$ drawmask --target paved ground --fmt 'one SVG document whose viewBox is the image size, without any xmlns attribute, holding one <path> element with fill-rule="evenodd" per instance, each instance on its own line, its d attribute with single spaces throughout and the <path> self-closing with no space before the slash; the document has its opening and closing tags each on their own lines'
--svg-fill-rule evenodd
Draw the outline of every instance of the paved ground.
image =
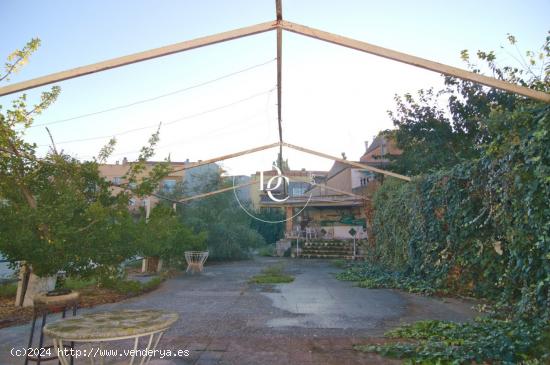
<svg viewBox="0 0 550 365">
<path fill-rule="evenodd" d="M 470 309 L 471 304 L 452 299 L 445 300 L 421 297 L 392 290 L 356 288 L 352 283 L 335 280 L 334 273 L 339 271 L 324 260 L 261 259 L 208 266 L 202 275 L 182 275 L 166 282 L 156 291 L 123 302 L 96 307 L 85 312 L 126 308 L 157 308 L 179 312 L 181 318 L 164 337 L 158 348 L 190 350 L 190 356 L 155 362 L 159 364 L 333 364 L 389 364 L 396 363 L 371 354 L 361 354 L 352 350 L 352 345 L 358 343 L 376 342 L 385 331 L 401 323 L 425 319 L 469 320 L 475 313 Z M 264 267 L 282 261 L 297 278 L 293 283 L 264 287 L 247 284 L 248 279 Z M 23 362 L 9 356 L 10 348 L 25 344 L 30 325 L 0 329 L 0 364 L 15 364 Z"/>
</svg>

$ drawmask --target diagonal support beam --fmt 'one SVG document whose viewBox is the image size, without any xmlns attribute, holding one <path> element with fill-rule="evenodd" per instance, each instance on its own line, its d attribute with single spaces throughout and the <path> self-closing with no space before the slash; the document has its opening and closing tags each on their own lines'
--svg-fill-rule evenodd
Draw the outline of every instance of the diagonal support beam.
<svg viewBox="0 0 550 365">
<path fill-rule="evenodd" d="M 370 200 L 367 197 L 355 194 L 329 186 L 325 184 L 320 184 L 312 183 L 313 186 L 324 188 L 328 190 L 329 190 L 353 197 L 360 199 L 366 200 Z"/>
<path fill-rule="evenodd" d="M 481 84 L 506 91 L 518 94 L 549 103 L 550 103 L 550 94 L 543 92 L 534 90 L 514 84 L 493 78 L 422 58 L 378 46 L 346 37 L 287 21 L 283 20 L 280 22 L 283 29 L 292 32 L 346 47 L 350 48 L 421 68 Z"/>
<path fill-rule="evenodd" d="M 233 190 L 252 185 L 258 182 L 257 180 L 254 180 L 249 182 L 217 190 L 210 192 L 205 193 L 191 196 L 184 198 L 183 198 L 176 202 L 183 203 L 192 200 L 193 200 L 210 196 L 229 191 Z"/>
<path fill-rule="evenodd" d="M 397 178 L 403 180 L 407 181 L 411 181 L 410 177 L 399 174 L 364 164 L 352 161 L 346 160 L 333 156 L 312 150 L 294 145 L 284 142 L 283 146 L 291 148 L 298 151 L 329 159 L 336 161 L 355 167 L 379 173 Z"/>
<path fill-rule="evenodd" d="M 172 170 L 171 173 L 186 170 L 205 165 L 237 157 L 257 152 L 271 148 L 280 146 L 280 142 L 276 142 L 271 144 L 265 145 L 250 149 L 241 151 L 234 153 L 213 158 L 195 163 L 191 165 Z"/>
<path fill-rule="evenodd" d="M 157 194 L 156 192 L 151 194 L 159 199 L 160 199 L 174 203 L 184 203 L 188 201 L 202 198 L 233 190 L 252 185 L 258 182 L 257 179 L 249 182 L 217 190 L 210 192 L 190 196 L 177 200 Z"/>
<path fill-rule="evenodd" d="M 256 34 L 276 29 L 279 26 L 275 20 L 250 26 L 182 42 L 133 54 L 116 58 L 48 75 L 10 85 L 0 88 L 0 96 L 2 96 L 53 83 L 115 68 L 173 54 L 201 47 L 231 40 Z"/>
</svg>

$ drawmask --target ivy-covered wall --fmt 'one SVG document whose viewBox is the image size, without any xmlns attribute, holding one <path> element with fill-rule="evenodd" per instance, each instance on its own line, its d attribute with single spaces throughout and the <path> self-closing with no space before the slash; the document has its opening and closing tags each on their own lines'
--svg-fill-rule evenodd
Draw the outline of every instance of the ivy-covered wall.
<svg viewBox="0 0 550 365">
<path fill-rule="evenodd" d="M 487 125 L 493 137 L 491 142 L 483 146 L 481 158 L 460 164 L 448 170 L 439 171 L 413 179 L 409 184 L 388 178 L 374 196 L 372 226 L 375 242 L 370 245 L 369 259 L 394 269 L 418 275 L 432 282 L 436 287 L 449 288 L 464 293 L 494 299 L 523 315 L 542 315 L 548 320 L 550 314 L 550 106 L 536 108 L 519 108 L 513 112 L 493 114 Z"/>
</svg>

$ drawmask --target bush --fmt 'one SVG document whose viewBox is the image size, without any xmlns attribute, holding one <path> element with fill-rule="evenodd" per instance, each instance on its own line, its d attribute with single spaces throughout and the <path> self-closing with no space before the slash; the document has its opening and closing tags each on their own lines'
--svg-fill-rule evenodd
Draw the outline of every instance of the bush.
<svg viewBox="0 0 550 365">
<path fill-rule="evenodd" d="M 73 290 L 78 290 L 89 286 L 96 285 L 97 283 L 97 279 L 95 278 L 83 278 L 70 276 L 66 278 L 63 284 L 63 287 Z"/>
<path fill-rule="evenodd" d="M 267 245 L 259 248 L 258 253 L 261 256 L 267 257 L 271 257 L 275 255 L 275 249 L 274 245 Z"/>
<path fill-rule="evenodd" d="M 13 298 L 16 296 L 17 288 L 17 283 L 2 283 L 4 284 L 0 284 L 0 298 Z"/>
<path fill-rule="evenodd" d="M 399 289 L 414 293 L 420 293 L 425 295 L 442 294 L 449 293 L 445 287 L 438 290 L 433 287 L 431 283 L 413 274 L 409 274 L 402 272 L 388 270 L 381 266 L 377 266 L 371 263 L 355 264 L 343 272 L 337 274 L 336 279 L 348 281 L 357 281 L 359 287 L 366 288 L 388 288 Z"/>
<path fill-rule="evenodd" d="M 110 289 L 122 294 L 130 296 L 134 296 L 154 289 L 160 285 L 164 280 L 164 279 L 160 277 L 156 277 L 147 282 L 143 283 L 139 281 L 135 280 L 128 280 L 121 278 L 103 278 L 101 282 L 101 286 L 105 288 Z"/>
<path fill-rule="evenodd" d="M 520 108 L 512 113 L 496 113 L 488 123 L 494 130 L 494 141 L 484 147 L 481 159 L 462 163 L 448 170 L 438 171 L 415 179 L 409 183 L 400 183 L 388 177 L 373 199 L 374 211 L 373 228 L 375 243 L 367 253 L 368 259 L 372 262 L 409 275 L 413 274 L 437 288 L 446 288 L 460 293 L 491 298 L 505 306 L 515 306 L 513 312 L 528 317 L 535 316 L 550 319 L 550 235 L 550 213 L 547 208 L 550 197 L 550 149 L 546 148 L 550 143 L 550 107 Z"/>
<path fill-rule="evenodd" d="M 510 321 L 485 318 L 480 318 L 472 323 L 459 323 L 440 321 L 422 321 L 409 325 L 405 325 L 385 334 L 387 338 L 407 339 L 408 343 L 395 343 L 380 345 L 355 346 L 357 350 L 368 352 L 376 352 L 386 356 L 406 359 L 415 364 L 441 364 L 486 363 L 513 364 L 524 363 L 528 360 L 540 361 L 540 364 L 550 361 L 550 336 L 541 323 L 521 321 Z"/>
</svg>

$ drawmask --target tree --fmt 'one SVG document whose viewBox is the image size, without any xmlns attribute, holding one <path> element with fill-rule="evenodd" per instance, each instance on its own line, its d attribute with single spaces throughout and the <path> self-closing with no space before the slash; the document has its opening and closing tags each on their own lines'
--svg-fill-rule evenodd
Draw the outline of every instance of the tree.
<svg viewBox="0 0 550 365">
<path fill-rule="evenodd" d="M 149 257 L 156 257 L 176 263 L 183 261 L 185 251 L 198 251 L 206 249 L 206 238 L 207 236 L 205 232 L 195 234 L 192 230 L 181 223 L 173 209 L 164 204 L 158 204 L 152 211 L 147 221 L 143 215 L 136 226 L 136 243 L 140 254 Z"/>
<path fill-rule="evenodd" d="M 496 90 L 489 91 L 464 82 L 448 81 L 461 92 L 449 95 L 449 104 L 457 115 L 452 118 L 454 136 L 473 131 L 478 139 L 468 138 L 475 145 L 475 157 L 468 159 L 462 155 L 461 163 L 419 176 L 407 183 L 384 182 L 373 198 L 374 213 L 373 228 L 377 243 L 370 252 L 383 264 L 408 270 L 444 289 L 465 290 L 498 301 L 499 312 L 510 317 L 533 320 L 546 324 L 550 323 L 550 208 L 550 104 Z M 493 52 L 478 52 L 478 57 L 487 63 L 487 68 L 501 79 L 544 92 L 550 92 L 550 37 L 547 37 L 540 53 L 526 52 L 528 60 L 522 67 L 497 67 Z M 411 124 L 427 125 L 415 108 L 406 109 L 412 115 Z M 417 156 L 427 162 L 438 159 L 443 150 L 433 149 L 428 156 Z M 396 132 L 406 136 L 411 128 L 401 128 Z M 408 144 L 408 157 L 418 153 Z M 509 36 L 510 43 L 515 44 L 515 38 Z M 426 167 L 416 165 L 418 171 Z M 464 58 L 468 60 L 467 52 L 463 52 Z M 438 108 L 427 104 L 422 107 Z"/>
<path fill-rule="evenodd" d="M 250 249 L 266 243 L 263 238 L 256 230 L 250 228 L 250 217 L 243 211 L 235 200 L 231 192 L 225 192 L 189 202 L 179 211 L 183 222 L 193 228 L 195 232 L 207 232 L 207 246 L 210 253 L 209 257 L 216 259 L 239 259 L 248 257 Z M 201 191 L 194 191 L 194 193 L 208 192 L 230 186 L 228 182 L 217 172 L 215 173 L 207 173 L 202 176 Z"/>
<path fill-rule="evenodd" d="M 285 215 L 281 208 L 261 208 L 253 214 L 258 218 L 268 222 L 264 222 L 257 219 L 251 219 L 251 227 L 259 233 L 264 239 L 267 244 L 272 244 L 284 237 L 285 226 L 283 220 L 285 219 Z M 267 223 L 269 222 L 278 222 L 280 223 Z"/>
<path fill-rule="evenodd" d="M 397 109 L 388 112 L 396 128 L 385 132 L 395 139 L 398 148 L 404 151 L 400 156 L 392 156 L 393 161 L 392 168 L 404 174 L 416 175 L 451 167 L 463 161 L 471 160 L 480 157 L 480 147 L 492 141 L 493 135 L 486 122 L 495 110 L 512 111 L 526 98 L 514 94 L 483 86 L 479 84 L 450 77 L 445 77 L 445 88 L 437 92 L 432 89 L 418 91 L 416 97 L 410 94 L 395 97 Z M 548 90 L 544 81 L 548 72 L 548 63 L 544 61 L 548 46 L 548 38 L 539 53 L 527 52 L 525 60 L 521 54 L 517 59 L 521 64 L 520 68 L 508 66 L 501 68 L 497 67 L 495 52 L 477 51 L 477 58 L 486 64 L 486 69 L 499 79 L 544 91 Z M 472 72 L 480 73 L 482 69 L 470 60 L 469 52 L 465 50 L 460 53 L 462 58 Z M 517 40 L 509 34 L 508 41 L 514 47 Z"/>
<path fill-rule="evenodd" d="M 98 157 L 91 161 L 81 162 L 57 150 L 52 138 L 51 150 L 43 158 L 36 154 L 36 145 L 24 141 L 25 130 L 31 126 L 35 117 L 54 102 L 61 90 L 55 85 L 50 91 L 42 93 L 40 102 L 28 110 L 25 93 L 14 101 L 11 109 L 0 115 L 0 250 L 12 264 L 22 263 L 22 271 L 40 276 L 52 275 L 63 269 L 70 273 L 84 274 L 94 271 L 109 272 L 115 270 L 122 261 L 136 253 L 136 249 L 133 245 L 132 227 L 134 223 L 127 209 L 130 193 L 126 188 L 114 193 L 110 183 L 99 175 L 98 164 L 105 161 L 113 151 L 116 141 L 112 140 L 100 150 Z M 130 165 L 127 176 L 130 183 L 139 183 L 132 194 L 145 195 L 151 192 L 169 169 L 168 163 L 159 164 L 148 174 L 144 173 L 145 161 L 154 154 L 154 148 L 159 138 L 159 130 L 151 136 L 147 146 L 143 147 L 137 162 Z M 40 44 L 40 40 L 32 39 L 22 50 L 18 50 L 8 57 L 4 75 L 0 75 L 0 80 L 9 80 L 9 76 L 23 65 Z M 25 274 L 21 288 L 26 288 L 30 275 Z"/>
</svg>

